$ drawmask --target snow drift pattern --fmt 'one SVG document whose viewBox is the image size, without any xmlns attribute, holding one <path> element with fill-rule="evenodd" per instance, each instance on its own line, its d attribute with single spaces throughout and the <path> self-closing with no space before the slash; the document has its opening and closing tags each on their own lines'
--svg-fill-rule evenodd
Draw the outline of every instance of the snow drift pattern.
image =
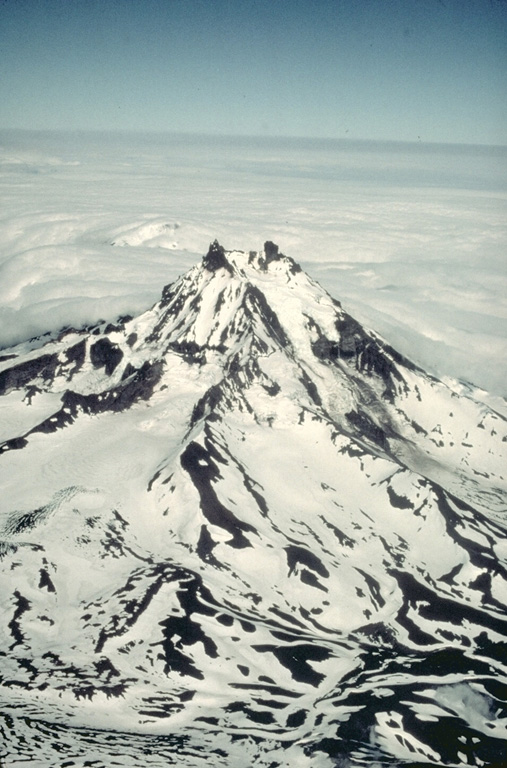
<svg viewBox="0 0 507 768">
<path fill-rule="evenodd" d="M 5 350 L 0 360 L 0 394 L 5 405 L 0 448 L 2 603 L 1 653 L 2 758 L 9 767 L 36 758 L 40 766 L 93 765 L 263 766 L 488 765 L 505 761 L 506 554 L 507 534 L 504 523 L 507 432 L 504 418 L 425 374 L 359 323 L 270 241 L 260 253 L 227 252 L 215 241 L 201 264 L 164 289 L 161 300 L 147 313 L 82 330 L 70 329 Z"/>
</svg>

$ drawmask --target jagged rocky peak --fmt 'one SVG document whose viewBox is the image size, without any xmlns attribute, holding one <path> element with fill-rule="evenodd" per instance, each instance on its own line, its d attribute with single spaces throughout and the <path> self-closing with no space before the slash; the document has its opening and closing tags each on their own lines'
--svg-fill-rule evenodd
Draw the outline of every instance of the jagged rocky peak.
<svg viewBox="0 0 507 768">
<path fill-rule="evenodd" d="M 226 252 L 223 246 L 219 244 L 218 240 L 216 238 L 210 245 L 207 253 L 203 258 L 202 265 L 203 263 L 204 268 L 213 273 L 222 268 L 224 268 L 232 274 L 233 273 L 233 269 L 226 256 Z"/>
<path fill-rule="evenodd" d="M 232 276 L 236 270 L 248 266 L 266 273 L 272 264 L 276 263 L 284 271 L 286 270 L 293 275 L 302 271 L 301 267 L 291 258 L 281 252 L 278 245 L 269 240 L 265 242 L 262 250 L 246 252 L 236 250 L 228 251 L 216 239 L 210 244 L 207 254 L 203 257 L 202 264 L 207 271 L 214 273 L 221 269 L 226 269 Z"/>
<path fill-rule="evenodd" d="M 263 252 L 258 255 L 258 264 L 261 269 L 265 270 L 269 269 L 269 265 L 275 262 L 285 264 L 291 273 L 295 274 L 302 271 L 300 266 L 290 257 L 288 257 L 279 250 L 279 246 L 273 242 L 268 240 L 264 244 Z M 250 264 L 252 260 L 250 257 Z"/>
<path fill-rule="evenodd" d="M 266 241 L 264 245 L 264 250 L 266 262 L 268 264 L 272 261 L 278 261 L 284 255 L 279 252 L 279 246 L 271 241 Z"/>
</svg>

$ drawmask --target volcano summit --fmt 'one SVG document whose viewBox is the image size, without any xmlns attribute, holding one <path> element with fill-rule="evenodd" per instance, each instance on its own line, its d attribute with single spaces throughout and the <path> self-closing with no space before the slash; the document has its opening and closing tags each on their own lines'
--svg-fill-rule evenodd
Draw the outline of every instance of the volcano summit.
<svg viewBox="0 0 507 768">
<path fill-rule="evenodd" d="M 461 385 L 449 388 L 401 356 L 376 334 L 364 328 L 272 242 L 260 252 L 228 252 L 215 241 L 201 263 L 163 290 L 161 301 L 139 317 L 38 338 L 4 351 L 0 359 L 1 442 L 0 447 L 1 526 L 0 761 L 8 768 L 30 761 L 38 767 L 91 766 L 259 767 L 404 766 L 485 766 L 506 762 L 507 528 L 505 523 L 507 426 L 504 418 L 473 399 Z"/>
</svg>

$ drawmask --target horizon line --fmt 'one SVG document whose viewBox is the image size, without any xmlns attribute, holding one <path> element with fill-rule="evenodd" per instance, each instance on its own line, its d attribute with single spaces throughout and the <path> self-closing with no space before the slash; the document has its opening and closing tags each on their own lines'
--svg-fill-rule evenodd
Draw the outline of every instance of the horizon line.
<svg viewBox="0 0 507 768">
<path fill-rule="evenodd" d="M 302 141 L 307 142 L 347 143 L 352 144 L 378 144 L 444 147 L 448 146 L 457 147 L 470 147 L 494 149 L 507 149 L 507 144 L 469 142 L 459 141 L 455 142 L 442 140 L 408 139 L 337 136 L 320 136 L 300 135 L 228 133 L 155 129 L 119 128 L 42 128 L 12 127 L 0 126 L 0 133 L 49 134 L 74 134 L 140 136 L 147 137 L 151 136 L 200 139 L 227 140 L 285 141 L 292 142 Z"/>
</svg>

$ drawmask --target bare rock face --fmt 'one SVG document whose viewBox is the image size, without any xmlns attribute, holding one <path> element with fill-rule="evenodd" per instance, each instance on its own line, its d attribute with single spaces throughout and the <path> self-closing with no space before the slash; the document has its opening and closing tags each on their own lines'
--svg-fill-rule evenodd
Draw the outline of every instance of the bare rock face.
<svg viewBox="0 0 507 768">
<path fill-rule="evenodd" d="M 215 240 L 210 246 L 207 254 L 203 258 L 203 265 L 209 272 L 215 272 L 220 269 L 224 268 L 232 275 L 232 268 L 228 261 L 227 261 L 225 249 Z"/>
<path fill-rule="evenodd" d="M 272 263 L 271 262 L 280 260 L 281 256 L 279 250 L 279 246 L 271 241 L 266 241 L 264 245 L 264 251 L 266 264 Z"/>
<path fill-rule="evenodd" d="M 430 377 L 349 314 L 270 240 L 260 252 L 227 251 L 215 240 L 201 263 L 163 290 L 161 301 L 142 315 L 21 344 L 0 357 L 0 610 L 0 763 L 10 766 L 112 765 L 191 768 L 243 766 L 315 768 L 389 766 L 478 766 L 506 764 L 507 527 L 505 522 L 507 423 L 495 412 Z"/>
<path fill-rule="evenodd" d="M 40 377 L 45 381 L 51 381 L 54 375 L 58 362 L 56 355 L 52 354 L 44 354 L 40 356 L 26 361 L 5 369 L 0 374 L 0 395 L 5 394 L 12 390 L 22 388 L 35 379 Z"/>
<path fill-rule="evenodd" d="M 106 375 L 111 375 L 123 358 L 123 353 L 117 344 L 112 343 L 107 337 L 103 337 L 90 346 L 90 358 L 93 365 L 97 368 L 104 367 Z"/>
</svg>

